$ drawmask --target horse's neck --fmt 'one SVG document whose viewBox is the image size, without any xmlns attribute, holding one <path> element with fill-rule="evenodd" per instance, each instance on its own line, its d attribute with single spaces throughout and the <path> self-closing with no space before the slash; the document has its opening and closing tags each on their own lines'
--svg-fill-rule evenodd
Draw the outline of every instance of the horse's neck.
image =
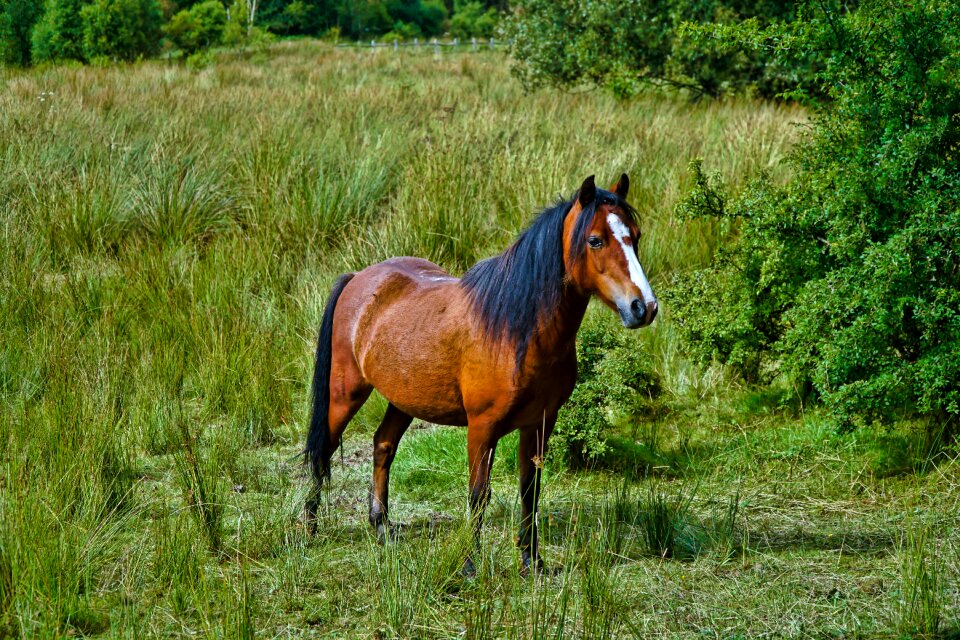
<svg viewBox="0 0 960 640">
<path fill-rule="evenodd" d="M 574 347 L 576 335 L 582 323 L 590 297 L 576 291 L 571 287 L 565 287 L 562 297 L 555 314 L 544 319 L 539 331 L 537 346 L 547 354 L 559 354 Z"/>
</svg>

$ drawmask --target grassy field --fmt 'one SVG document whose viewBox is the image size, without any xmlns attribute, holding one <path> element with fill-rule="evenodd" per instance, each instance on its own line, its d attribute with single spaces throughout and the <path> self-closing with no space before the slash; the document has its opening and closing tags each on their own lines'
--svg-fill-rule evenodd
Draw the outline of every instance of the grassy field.
<svg viewBox="0 0 960 640">
<path fill-rule="evenodd" d="M 620 435 L 637 440 L 658 464 L 575 472 L 548 466 L 541 509 L 543 553 L 558 575 L 523 580 L 513 544 L 518 518 L 515 440 L 500 445 L 477 578 L 464 581 L 458 572 L 467 548 L 465 431 L 416 423 L 403 441 L 392 473 L 392 518 L 403 525 L 396 545 L 377 546 L 365 518 L 373 434 L 385 405 L 374 396 L 352 425 L 324 501 L 318 537 L 307 537 L 299 515 L 309 482 L 297 456 L 303 447 L 312 351 L 324 300 L 335 275 L 396 255 L 426 256 L 456 273 L 505 247 L 533 213 L 595 172 L 604 183 L 627 170 L 644 233 L 639 252 L 655 288 L 709 258 L 726 231 L 706 224 L 679 224 L 672 215 L 694 157 L 738 184 L 762 170 L 784 177 L 781 162 L 805 115 L 796 108 L 746 101 L 692 103 L 662 94 L 620 103 L 601 93 L 523 93 L 500 55 L 339 51 L 320 43 L 299 42 L 222 56 L 200 72 L 156 61 L 125 67 L 0 71 L 0 569 L 0 637 L 289 637 L 568 638 L 901 637 L 947 635 L 960 624 L 960 474 L 956 449 L 926 447 L 921 425 L 866 429 L 840 437 L 816 411 L 791 402 L 789 391 L 744 389 L 718 368 L 700 368 L 682 355 L 666 309 L 653 328 L 627 336 L 664 384 L 655 412 L 629 417 Z M 619 331 L 614 315 L 599 307 L 588 314 L 588 325 Z"/>
</svg>

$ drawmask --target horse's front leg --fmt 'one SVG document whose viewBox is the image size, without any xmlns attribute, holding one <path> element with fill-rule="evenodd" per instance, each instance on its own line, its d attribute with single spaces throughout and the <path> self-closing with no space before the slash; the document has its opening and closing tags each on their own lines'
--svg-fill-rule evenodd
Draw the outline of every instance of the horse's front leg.
<svg viewBox="0 0 960 640">
<path fill-rule="evenodd" d="M 490 496 L 490 477 L 497 440 L 496 431 L 493 425 L 470 424 L 468 428 L 467 444 L 468 448 L 468 459 L 470 470 L 470 510 L 471 518 L 474 529 L 474 543 L 475 551 L 479 553 L 483 515 Z M 475 567 L 472 557 L 468 556 L 464 564 L 463 573 L 469 576 L 475 575 Z"/>
<path fill-rule="evenodd" d="M 522 509 L 518 545 L 521 551 L 522 572 L 525 576 L 532 567 L 538 572 L 544 569 L 543 561 L 538 550 L 538 504 L 541 487 L 541 474 L 544 457 L 546 453 L 546 442 L 552 432 L 556 418 L 555 414 L 540 426 L 521 429 L 518 456 L 520 491 Z"/>
</svg>

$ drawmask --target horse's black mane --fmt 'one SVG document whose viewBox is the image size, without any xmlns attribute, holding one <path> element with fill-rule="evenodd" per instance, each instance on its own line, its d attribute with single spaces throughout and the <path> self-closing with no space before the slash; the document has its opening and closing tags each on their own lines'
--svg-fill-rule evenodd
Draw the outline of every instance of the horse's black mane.
<svg viewBox="0 0 960 640">
<path fill-rule="evenodd" d="M 486 335 L 491 339 L 507 338 L 516 344 L 516 364 L 518 368 L 523 361 L 542 314 L 556 313 L 565 285 L 565 269 L 563 251 L 563 223 L 578 194 L 574 194 L 569 200 L 560 200 L 552 206 L 545 208 L 502 254 L 480 261 L 464 274 L 460 284 L 468 292 L 474 311 L 479 315 Z M 589 226 L 594 217 L 597 203 L 614 202 L 633 219 L 635 210 L 615 193 L 597 189 L 595 199 L 579 214 L 573 233 L 572 257 L 580 260 L 586 249 L 586 240 Z"/>
</svg>

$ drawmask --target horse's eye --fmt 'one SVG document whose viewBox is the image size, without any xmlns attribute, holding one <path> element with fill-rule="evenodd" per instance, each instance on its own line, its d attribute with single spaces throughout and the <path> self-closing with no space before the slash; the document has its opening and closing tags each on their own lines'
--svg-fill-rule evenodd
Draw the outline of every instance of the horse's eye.
<svg viewBox="0 0 960 640">
<path fill-rule="evenodd" d="M 589 236 L 587 241 L 589 246 L 595 249 L 599 248 L 603 245 L 603 241 L 600 237 L 591 235 L 593 236 Z"/>
</svg>

